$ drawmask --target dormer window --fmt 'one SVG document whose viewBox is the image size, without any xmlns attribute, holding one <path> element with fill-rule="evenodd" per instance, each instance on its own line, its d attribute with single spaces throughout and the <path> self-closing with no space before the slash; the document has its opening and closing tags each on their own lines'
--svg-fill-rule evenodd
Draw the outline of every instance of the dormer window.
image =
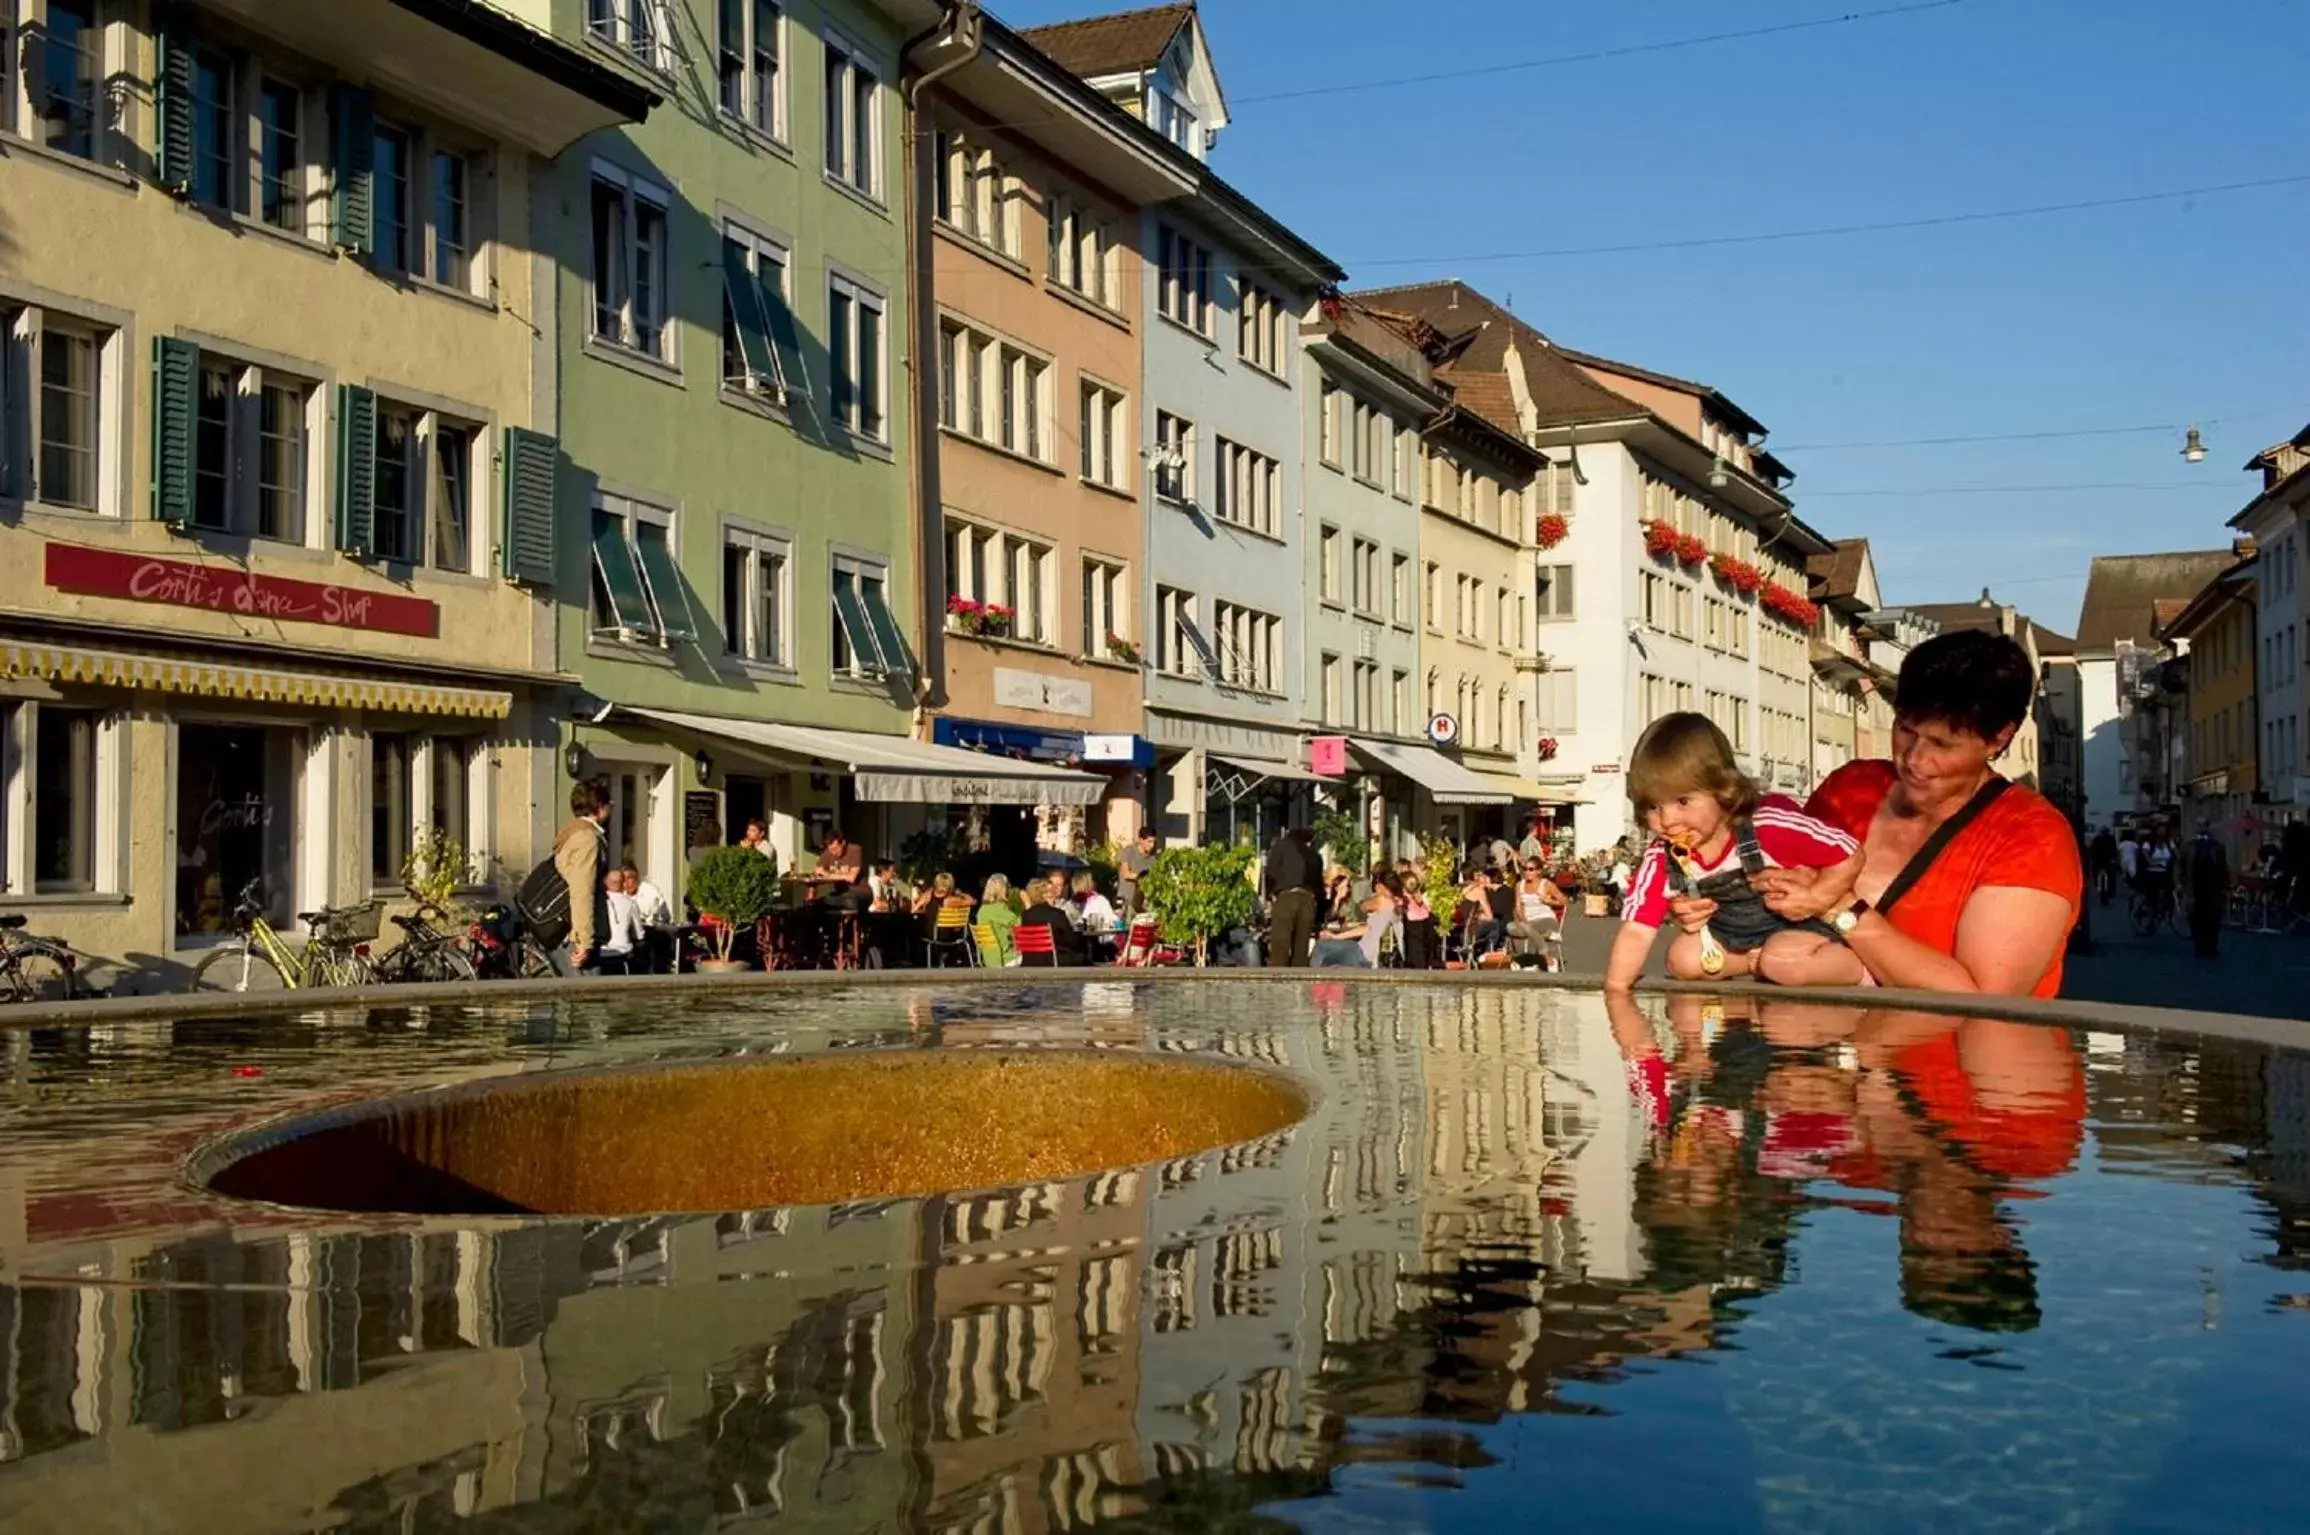
<svg viewBox="0 0 2310 1535">
<path fill-rule="evenodd" d="M 1148 89 L 1147 120 L 1156 132 L 1200 158 L 1203 148 L 1196 115 L 1184 102 L 1159 85 L 1150 85 Z"/>
</svg>

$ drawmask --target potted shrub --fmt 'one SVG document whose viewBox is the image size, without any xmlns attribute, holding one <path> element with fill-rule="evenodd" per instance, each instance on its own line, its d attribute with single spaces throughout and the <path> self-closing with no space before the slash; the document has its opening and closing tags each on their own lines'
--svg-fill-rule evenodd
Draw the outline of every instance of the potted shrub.
<svg viewBox="0 0 2310 1535">
<path fill-rule="evenodd" d="M 730 956 L 736 935 L 742 929 L 750 929 L 777 906 L 780 890 L 776 860 L 750 847 L 732 845 L 716 849 L 701 859 L 688 876 L 687 899 L 701 914 L 718 920 L 713 932 L 715 958 L 699 961 L 698 969 L 710 973 L 744 970 L 749 965 Z"/>
<path fill-rule="evenodd" d="M 1258 904 L 1250 876 L 1255 854 L 1248 846 L 1173 847 L 1158 853 L 1142 882 L 1142 900 L 1159 916 L 1163 940 L 1193 948 L 1198 967 L 1207 963 L 1208 942 L 1251 920 Z"/>
<path fill-rule="evenodd" d="M 450 918 L 459 915 L 454 899 L 456 892 L 473 882 L 473 858 L 458 840 L 442 828 L 434 827 L 417 834 L 399 872 L 405 889 L 421 908 Z"/>
<path fill-rule="evenodd" d="M 1134 642 L 1111 632 L 1106 636 L 1105 643 L 1109 656 L 1115 660 L 1134 665 L 1140 664 L 1141 652 Z"/>
</svg>

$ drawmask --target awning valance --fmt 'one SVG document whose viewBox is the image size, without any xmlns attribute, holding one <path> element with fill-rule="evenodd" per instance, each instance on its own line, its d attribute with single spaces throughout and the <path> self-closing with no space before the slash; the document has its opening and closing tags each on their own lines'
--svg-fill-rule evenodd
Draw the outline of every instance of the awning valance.
<svg viewBox="0 0 2310 1535">
<path fill-rule="evenodd" d="M 1447 805 L 1507 805 L 1518 796 L 1500 787 L 1497 783 L 1430 748 L 1398 743 L 1350 737 L 1350 748 L 1385 770 L 1404 777 L 1429 791 L 1436 803 Z"/>
<path fill-rule="evenodd" d="M 622 706 L 619 713 L 797 767 L 845 772 L 854 778 L 858 798 L 865 801 L 940 804 L 1094 804 L 1107 792 L 1107 778 L 893 736 Z"/>
<path fill-rule="evenodd" d="M 1515 800 L 1543 805 L 1571 805 L 1579 802 L 1577 796 L 1578 779 L 1556 782 L 1528 779 L 1503 774 L 1481 773 L 1480 777 L 1496 788 L 1511 795 Z"/>
<path fill-rule="evenodd" d="M 123 651 L 89 649 L 57 643 L 10 642 L 0 646 L 0 674 L 74 684 L 118 687 L 278 704 L 378 710 L 453 717 L 503 719 L 512 711 L 509 692 L 322 672 L 290 670 L 212 660 Z"/>
</svg>

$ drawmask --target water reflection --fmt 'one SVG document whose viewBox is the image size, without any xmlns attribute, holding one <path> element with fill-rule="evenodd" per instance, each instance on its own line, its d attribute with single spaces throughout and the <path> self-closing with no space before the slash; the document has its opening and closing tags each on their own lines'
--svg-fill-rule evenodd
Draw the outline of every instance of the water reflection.
<svg viewBox="0 0 2310 1535">
<path fill-rule="evenodd" d="M 286 1036 L 180 1029 L 13 1037 L 0 1176 L 0 1528 L 690 1529 L 760 1521 L 780 1527 L 1036 1533 L 1133 1522 L 1194 1529 L 1254 1507 L 1383 1527 L 1525 1527 L 1538 1479 L 1608 1478 L 1599 1511 L 1662 1496 L 1660 1469 L 1608 1425 L 1673 1435 L 1721 1523 L 1818 1525 L 1889 1515 L 1866 1498 L 1913 1486 L 1919 1524 L 2059 1526 L 2117 1506 L 2159 1508 L 2160 1460 L 2246 1381 L 2265 1435 L 2310 1401 L 2302 1371 L 2255 1375 L 2256 1361 L 2310 1349 L 2310 1318 L 2282 1303 L 2310 1252 L 2310 1074 L 2302 1057 L 1906 1015 L 1674 1001 L 1665 1009 L 1527 989 L 1104 987 L 667 1009 L 314 1020 Z M 218 1211 L 134 1170 L 220 1120 L 220 1074 L 260 1061 L 267 1107 L 361 1087 L 586 1061 L 888 1045 L 1009 1046 L 1084 1043 L 1222 1053 L 1298 1071 L 1322 1092 L 1308 1120 L 1258 1141 L 1138 1169 L 939 1198 L 619 1222 L 221 1223 Z M 1982 1473 L 2016 1442 L 2052 1446 L 2027 1484 Z M 2258 1512 L 2303 1511 L 2262 1484 Z M 1952 1479 L 1986 1498 L 1951 1508 Z"/>
</svg>

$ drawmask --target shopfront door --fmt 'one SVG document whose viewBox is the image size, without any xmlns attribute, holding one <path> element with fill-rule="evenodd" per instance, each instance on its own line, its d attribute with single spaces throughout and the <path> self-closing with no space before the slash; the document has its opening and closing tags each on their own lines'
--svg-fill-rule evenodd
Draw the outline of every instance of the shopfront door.
<svg viewBox="0 0 2310 1535">
<path fill-rule="evenodd" d="M 278 924 L 289 922 L 296 898 L 294 865 L 302 732 L 293 728 L 187 723 L 179 726 L 176 771 L 176 930 L 179 936 L 229 933 L 233 908 L 243 891 L 255 882 L 268 918 Z"/>
</svg>

